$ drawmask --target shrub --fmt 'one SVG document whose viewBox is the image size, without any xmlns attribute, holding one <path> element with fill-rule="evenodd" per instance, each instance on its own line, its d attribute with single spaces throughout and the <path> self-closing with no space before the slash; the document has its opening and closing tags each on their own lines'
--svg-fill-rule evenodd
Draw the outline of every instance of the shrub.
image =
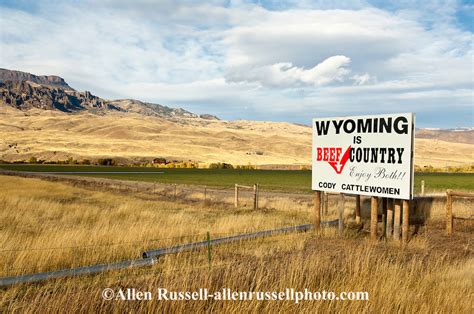
<svg viewBox="0 0 474 314">
<path fill-rule="evenodd" d="M 233 165 L 232 164 L 224 163 L 212 163 L 209 165 L 209 169 L 234 169 Z"/>
<path fill-rule="evenodd" d="M 97 161 L 97 165 L 112 166 L 116 165 L 116 161 L 114 159 L 110 158 L 105 158 L 103 159 L 98 159 Z"/>
</svg>

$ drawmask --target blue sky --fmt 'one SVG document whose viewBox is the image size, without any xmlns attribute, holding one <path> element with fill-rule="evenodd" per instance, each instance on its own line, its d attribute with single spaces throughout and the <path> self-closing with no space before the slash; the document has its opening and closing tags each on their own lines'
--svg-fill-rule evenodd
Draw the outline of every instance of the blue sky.
<svg viewBox="0 0 474 314">
<path fill-rule="evenodd" d="M 74 88 L 88 91 L 105 98 L 131 98 L 183 108 L 198 113 L 211 113 L 225 119 L 239 119 L 285 121 L 309 124 L 313 117 L 396 112 L 416 112 L 418 127 L 473 127 L 473 3 L 460 1 L 272 1 L 154 1 L 148 0 L 126 1 L 121 0 L 87 1 L 0 1 L 0 67 L 40 74 L 54 74 L 63 77 Z"/>
</svg>

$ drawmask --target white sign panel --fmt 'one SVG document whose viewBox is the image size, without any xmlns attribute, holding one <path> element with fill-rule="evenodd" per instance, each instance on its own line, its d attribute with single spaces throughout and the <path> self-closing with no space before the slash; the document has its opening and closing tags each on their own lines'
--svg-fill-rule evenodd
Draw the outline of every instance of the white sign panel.
<svg viewBox="0 0 474 314">
<path fill-rule="evenodd" d="M 400 199 L 411 199 L 413 191 L 413 147 L 414 117 L 413 113 L 344 117 L 313 119 L 312 178 L 312 189 L 316 190 L 339 193 L 367 195 Z"/>
</svg>

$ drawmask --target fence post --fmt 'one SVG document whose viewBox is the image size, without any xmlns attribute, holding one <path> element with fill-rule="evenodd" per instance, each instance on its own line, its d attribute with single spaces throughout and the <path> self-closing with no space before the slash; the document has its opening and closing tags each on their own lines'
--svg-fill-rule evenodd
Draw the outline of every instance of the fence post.
<svg viewBox="0 0 474 314">
<path fill-rule="evenodd" d="M 206 202 L 207 196 L 207 187 L 205 184 L 204 189 L 204 202 Z"/>
<path fill-rule="evenodd" d="M 423 180 L 421 180 L 421 195 L 424 196 L 425 194 L 425 181 Z"/>
<path fill-rule="evenodd" d="M 328 213 L 329 199 L 328 201 L 329 195 L 327 192 L 324 192 L 324 214 L 327 215 Z"/>
<path fill-rule="evenodd" d="M 402 235 L 402 239 L 404 244 L 408 243 L 409 235 L 409 218 L 410 204 L 409 200 L 403 200 L 403 216 Z"/>
<path fill-rule="evenodd" d="M 256 187 L 257 191 L 256 198 L 256 208 L 258 211 L 259 207 L 259 185 L 257 182 Z"/>
<path fill-rule="evenodd" d="M 238 186 L 239 185 L 235 184 L 235 192 L 234 207 L 237 208 L 238 208 Z"/>
<path fill-rule="evenodd" d="M 356 216 L 356 224 L 360 224 L 361 222 L 361 212 L 360 195 L 356 195 L 356 210 L 355 208 Z"/>
<path fill-rule="evenodd" d="M 370 227 L 371 235 L 371 239 L 372 241 L 376 241 L 377 239 L 377 230 L 378 210 L 378 198 L 374 196 L 372 196 L 371 199 L 371 229 Z"/>
<path fill-rule="evenodd" d="M 452 204 L 452 197 L 451 190 L 447 190 L 446 192 L 447 196 L 446 203 L 446 231 L 448 235 L 451 235 L 453 232 L 453 223 Z"/>
<path fill-rule="evenodd" d="M 345 204 L 345 199 L 344 194 L 341 193 L 340 196 L 341 201 L 340 203 L 339 210 L 338 225 L 338 229 L 339 235 L 342 235 L 344 229 L 344 225 L 343 216 Z"/>
<path fill-rule="evenodd" d="M 394 223 L 393 236 L 394 240 L 399 240 L 400 238 L 400 225 L 401 211 L 401 207 L 400 200 L 396 199 L 398 200 L 394 200 Z"/>
<path fill-rule="evenodd" d="M 387 205 L 388 199 L 384 197 L 382 200 L 382 235 L 386 235 L 387 216 Z"/>
<path fill-rule="evenodd" d="M 254 196 L 253 199 L 254 197 L 253 202 L 253 209 L 256 210 L 257 208 L 257 186 L 255 183 L 253 186 L 254 195 L 252 196 Z"/>
<path fill-rule="evenodd" d="M 393 229 L 393 218 L 394 200 L 392 199 L 388 199 L 387 202 L 387 213 L 386 232 L 386 238 L 388 239 L 391 237 Z"/>
<path fill-rule="evenodd" d="M 319 233 L 321 229 L 321 191 L 315 191 L 314 198 L 314 207 L 315 215 L 314 226 L 316 233 Z"/>
</svg>

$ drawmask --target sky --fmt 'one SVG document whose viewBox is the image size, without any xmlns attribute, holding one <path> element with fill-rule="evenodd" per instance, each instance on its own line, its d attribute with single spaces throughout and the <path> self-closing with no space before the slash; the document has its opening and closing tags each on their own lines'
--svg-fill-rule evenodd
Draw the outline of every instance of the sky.
<svg viewBox="0 0 474 314">
<path fill-rule="evenodd" d="M 474 118 L 473 93 L 473 27 L 474 1 L 366 1 L 362 0 L 346 1 L 250 1 L 216 0 L 206 1 L 138 0 L 10 1 L 0 0 L 0 67 L 43 75 L 60 75 L 76 90 L 87 90 L 106 99 L 131 98 L 185 109 L 197 113 L 210 113 L 224 119 L 268 120 L 310 124 L 311 118 L 415 111 L 417 127 L 472 127 Z"/>
</svg>

